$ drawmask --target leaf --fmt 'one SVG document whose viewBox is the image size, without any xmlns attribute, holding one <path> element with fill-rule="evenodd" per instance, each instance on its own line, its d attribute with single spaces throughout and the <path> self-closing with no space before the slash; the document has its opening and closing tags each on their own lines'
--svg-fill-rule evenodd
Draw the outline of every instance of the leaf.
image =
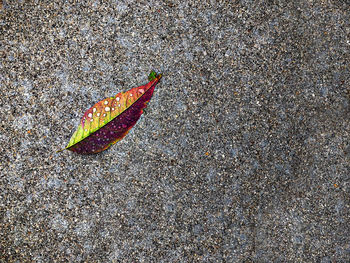
<svg viewBox="0 0 350 263">
<path fill-rule="evenodd" d="M 68 146 L 64 148 L 80 154 L 91 154 L 101 152 L 122 139 L 136 123 L 142 114 L 153 94 L 156 85 L 161 78 L 161 74 L 156 74 L 156 72 L 152 71 L 149 76 L 149 83 L 143 86 L 133 88 L 128 91 L 119 93 L 113 97 L 107 98 L 97 103 L 85 112 L 76 131 L 74 133 L 70 140 Z"/>
</svg>

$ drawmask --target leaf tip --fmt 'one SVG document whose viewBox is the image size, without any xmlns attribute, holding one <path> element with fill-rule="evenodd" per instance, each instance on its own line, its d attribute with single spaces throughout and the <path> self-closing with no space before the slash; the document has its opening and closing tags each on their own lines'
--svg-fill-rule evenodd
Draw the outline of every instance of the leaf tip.
<svg viewBox="0 0 350 263">
<path fill-rule="evenodd" d="M 162 75 L 163 74 L 158 74 L 153 70 L 152 70 L 148 77 L 149 81 L 153 81 L 154 79 L 159 78 L 160 79 Z"/>
</svg>

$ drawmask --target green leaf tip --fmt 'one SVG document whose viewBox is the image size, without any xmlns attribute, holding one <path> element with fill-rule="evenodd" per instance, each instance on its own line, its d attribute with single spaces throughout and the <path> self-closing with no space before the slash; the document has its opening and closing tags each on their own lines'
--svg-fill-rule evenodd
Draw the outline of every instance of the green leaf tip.
<svg viewBox="0 0 350 263">
<path fill-rule="evenodd" d="M 159 77 L 160 79 L 161 75 L 162 74 L 157 74 L 156 72 L 152 70 L 148 77 L 149 82 L 150 81 L 154 81 L 153 80 Z"/>
</svg>

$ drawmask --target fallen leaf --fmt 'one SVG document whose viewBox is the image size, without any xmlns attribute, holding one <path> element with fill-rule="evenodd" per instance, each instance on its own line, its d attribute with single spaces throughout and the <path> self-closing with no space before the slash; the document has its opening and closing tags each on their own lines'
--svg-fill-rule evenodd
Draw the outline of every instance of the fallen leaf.
<svg viewBox="0 0 350 263">
<path fill-rule="evenodd" d="M 161 74 L 156 74 L 156 72 L 152 71 L 149 76 L 149 83 L 139 87 L 130 89 L 129 91 L 119 93 L 113 97 L 107 98 L 97 103 L 85 112 L 76 131 L 74 133 L 65 149 L 81 154 L 91 154 L 101 152 L 122 139 L 136 123 L 142 114 L 153 94 L 156 85 L 161 78 Z"/>
</svg>

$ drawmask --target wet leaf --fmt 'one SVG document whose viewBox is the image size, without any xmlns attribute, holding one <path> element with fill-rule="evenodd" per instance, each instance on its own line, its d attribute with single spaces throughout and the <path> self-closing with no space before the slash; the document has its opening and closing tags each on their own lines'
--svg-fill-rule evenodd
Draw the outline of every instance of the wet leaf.
<svg viewBox="0 0 350 263">
<path fill-rule="evenodd" d="M 139 119 L 151 98 L 156 85 L 161 78 L 161 74 L 156 74 L 153 70 L 149 76 L 149 83 L 139 87 L 130 89 L 129 91 L 119 93 L 113 97 L 107 98 L 97 103 L 85 112 L 77 129 L 72 136 L 66 149 L 73 151 L 80 154 L 91 154 L 101 152 L 122 139 L 136 123 L 138 119 Z"/>
</svg>

